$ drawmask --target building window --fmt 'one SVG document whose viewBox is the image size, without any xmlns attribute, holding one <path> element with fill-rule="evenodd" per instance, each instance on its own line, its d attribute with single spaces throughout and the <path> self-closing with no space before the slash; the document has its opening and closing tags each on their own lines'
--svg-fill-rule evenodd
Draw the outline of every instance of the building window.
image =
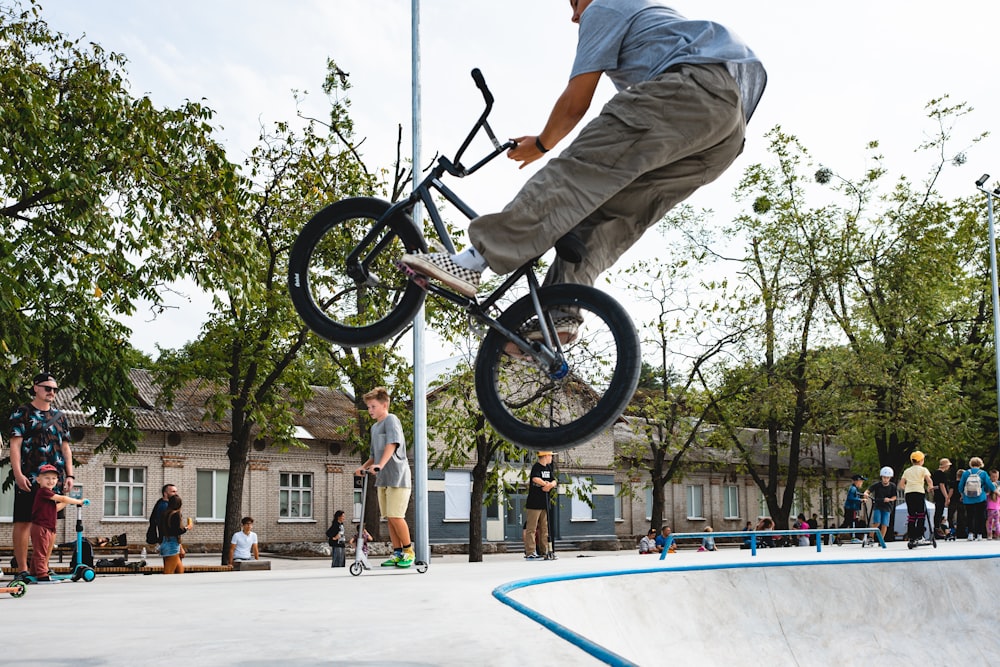
<svg viewBox="0 0 1000 667">
<path fill-rule="evenodd" d="M 592 480 L 586 477 L 572 476 L 571 481 L 570 495 L 571 503 L 571 521 L 586 521 L 593 520 L 592 497 Z"/>
<path fill-rule="evenodd" d="M 104 483 L 104 517 L 141 517 L 145 515 L 144 508 L 145 486 L 145 468 L 106 467 Z"/>
<path fill-rule="evenodd" d="M 739 487 L 735 485 L 723 485 L 723 509 L 724 519 L 737 519 L 740 517 L 739 494 Z"/>
<path fill-rule="evenodd" d="M 758 499 L 759 510 L 758 513 L 758 519 L 770 516 L 769 510 L 766 498 L 761 494 Z"/>
<path fill-rule="evenodd" d="M 653 496 L 653 490 L 651 486 L 645 490 L 645 518 L 647 522 L 651 520 L 652 516 Z"/>
<path fill-rule="evenodd" d="M 703 495 L 704 487 L 701 485 L 686 485 L 687 509 L 687 519 L 703 519 Z"/>
<path fill-rule="evenodd" d="M 197 496 L 196 515 L 197 519 L 214 520 L 224 520 L 229 473 L 227 470 L 198 470 L 197 475 Z"/>
<path fill-rule="evenodd" d="M 624 520 L 623 503 L 623 489 L 621 483 L 614 483 L 614 517 L 615 521 L 620 521 Z"/>
<path fill-rule="evenodd" d="M 445 471 L 445 513 L 444 520 L 449 521 L 468 521 L 470 517 L 471 505 L 471 473 L 467 471 Z"/>
<path fill-rule="evenodd" d="M 793 501 L 790 513 L 790 518 L 797 518 L 798 514 L 804 513 L 804 507 L 803 498 L 799 488 L 796 488 L 793 495 Z"/>
<path fill-rule="evenodd" d="M 312 519 L 312 475 L 307 473 L 281 473 L 279 485 L 279 519 Z"/>
</svg>

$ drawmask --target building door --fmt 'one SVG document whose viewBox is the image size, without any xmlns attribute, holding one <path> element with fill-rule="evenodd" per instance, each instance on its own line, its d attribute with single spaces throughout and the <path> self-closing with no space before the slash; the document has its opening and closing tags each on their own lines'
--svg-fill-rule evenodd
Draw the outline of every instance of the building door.
<svg viewBox="0 0 1000 667">
<path fill-rule="evenodd" d="M 526 494 L 518 493 L 507 495 L 504 504 L 505 509 L 504 534 L 504 542 L 523 542 L 523 528 L 526 517 L 524 513 L 524 507 L 526 500 Z"/>
</svg>

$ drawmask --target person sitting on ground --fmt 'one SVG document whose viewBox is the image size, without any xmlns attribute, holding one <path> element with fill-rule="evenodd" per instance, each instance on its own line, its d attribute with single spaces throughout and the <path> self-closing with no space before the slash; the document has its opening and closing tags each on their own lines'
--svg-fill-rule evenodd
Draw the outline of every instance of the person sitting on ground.
<svg viewBox="0 0 1000 667">
<path fill-rule="evenodd" d="M 775 527 L 774 521 L 769 517 L 764 516 L 759 520 L 754 530 L 757 531 L 772 531 Z M 774 537 L 770 535 L 758 537 L 758 547 L 772 548 L 776 546 L 775 544 Z"/>
<path fill-rule="evenodd" d="M 258 538 L 256 533 L 252 531 L 254 520 L 250 517 L 243 517 L 241 521 L 241 530 L 233 535 L 230 546 L 227 564 L 232 565 L 235 560 L 242 561 L 259 560 L 258 542 Z"/>
<path fill-rule="evenodd" d="M 655 551 L 658 553 L 662 553 L 665 548 L 668 548 L 668 553 L 676 553 L 676 543 L 670 540 L 669 537 L 672 531 L 669 525 L 664 525 L 661 530 L 661 533 L 655 538 Z M 669 541 L 669 549 L 667 546 Z"/>
<path fill-rule="evenodd" d="M 710 535 L 708 535 L 702 539 L 702 543 L 698 550 L 699 552 L 708 551 L 716 551 L 717 549 L 714 538 Z M 712 533 L 713 531 L 712 526 L 706 526 L 703 531 L 707 533 Z"/>
<path fill-rule="evenodd" d="M 655 541 L 657 532 L 654 528 L 650 528 L 645 536 L 642 537 L 639 542 L 639 554 L 649 554 L 657 552 Z"/>
</svg>

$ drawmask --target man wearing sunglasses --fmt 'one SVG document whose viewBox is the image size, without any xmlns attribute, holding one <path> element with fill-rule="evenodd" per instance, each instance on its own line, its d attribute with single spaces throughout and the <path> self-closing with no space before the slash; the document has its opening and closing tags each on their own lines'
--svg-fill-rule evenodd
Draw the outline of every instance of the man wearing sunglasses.
<svg viewBox="0 0 1000 667">
<path fill-rule="evenodd" d="M 51 406 L 60 388 L 53 375 L 47 373 L 35 375 L 30 393 L 31 402 L 18 408 L 10 416 L 10 457 L 15 479 L 15 493 L 13 513 L 13 537 L 14 555 L 18 570 L 26 576 L 27 555 L 30 533 L 32 507 L 38 486 L 35 480 L 39 470 L 46 465 L 54 465 L 59 473 L 60 484 L 56 487 L 56 493 L 67 494 L 72 490 L 74 484 L 72 455 L 69 437 L 69 425 L 65 414 Z"/>
</svg>

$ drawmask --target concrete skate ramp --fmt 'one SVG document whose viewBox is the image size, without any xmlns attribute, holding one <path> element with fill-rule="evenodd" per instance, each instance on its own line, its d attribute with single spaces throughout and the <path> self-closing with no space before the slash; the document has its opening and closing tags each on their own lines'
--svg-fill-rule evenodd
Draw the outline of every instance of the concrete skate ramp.
<svg viewBox="0 0 1000 667">
<path fill-rule="evenodd" d="M 493 595 L 604 662 L 614 665 L 717 664 L 798 665 L 869 664 L 879 657 L 897 659 L 902 655 L 940 657 L 947 646 L 960 647 L 963 662 L 979 660 L 990 665 L 1000 653 L 1000 633 L 986 631 L 985 618 L 996 619 L 996 585 L 1000 578 L 1000 555 L 962 557 L 882 558 L 867 560 L 731 564 L 592 573 L 516 582 L 497 588 Z"/>
</svg>

